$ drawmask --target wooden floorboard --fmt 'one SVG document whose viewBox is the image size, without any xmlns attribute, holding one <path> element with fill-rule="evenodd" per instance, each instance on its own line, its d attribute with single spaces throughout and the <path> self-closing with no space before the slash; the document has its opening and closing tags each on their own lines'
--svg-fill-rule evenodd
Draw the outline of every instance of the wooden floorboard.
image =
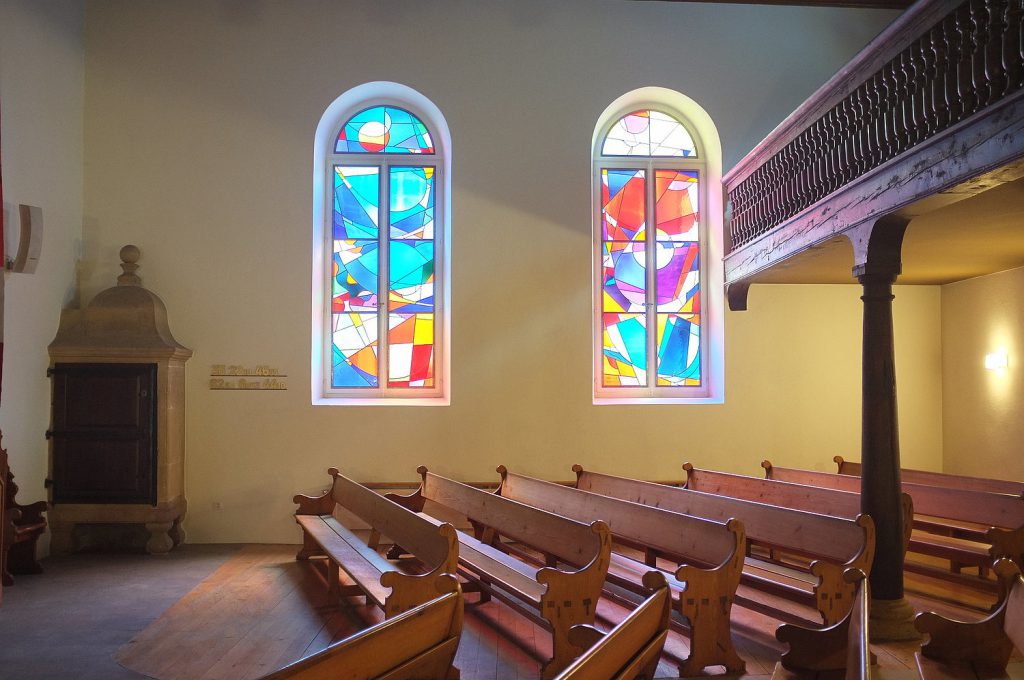
<svg viewBox="0 0 1024 680">
<path fill-rule="evenodd" d="M 294 560 L 295 546 L 252 545 L 242 549 L 121 649 L 115 657 L 122 666 L 161 680 L 246 680 L 255 679 L 383 619 L 380 610 L 365 604 L 364 598 L 344 598 L 340 605 L 328 605 L 322 573 L 311 564 Z M 551 634 L 497 601 L 479 603 L 479 594 L 468 594 L 464 630 L 456 661 L 465 680 L 524 680 L 538 677 L 541 664 L 551 654 Z M 733 611 L 733 637 L 738 653 L 747 663 L 748 679 L 770 676 L 783 648 L 774 637 L 779 620 L 737 605 Z M 952 585 L 933 579 L 927 582 L 908 574 L 908 598 L 917 611 L 930 610 L 968 620 L 980 618 L 991 595 L 979 592 L 963 595 L 967 607 L 952 603 L 959 596 Z M 882 668 L 912 668 L 916 643 L 872 645 Z M 658 671 L 658 678 L 678 678 L 677 663 L 690 652 L 687 637 L 671 632 Z M 598 605 L 598 626 L 607 630 L 626 614 L 627 609 L 604 598 Z M 816 611 L 760 594 L 761 601 L 783 605 L 791 615 L 814 621 Z"/>
</svg>

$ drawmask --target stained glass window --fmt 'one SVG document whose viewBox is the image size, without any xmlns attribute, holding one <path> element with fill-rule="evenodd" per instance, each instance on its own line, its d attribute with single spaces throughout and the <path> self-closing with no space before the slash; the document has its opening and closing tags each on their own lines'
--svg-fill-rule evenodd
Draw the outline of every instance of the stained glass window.
<svg viewBox="0 0 1024 680">
<path fill-rule="evenodd" d="M 703 385 L 701 299 L 703 233 L 700 213 L 703 163 L 692 135 L 677 117 L 654 109 L 637 109 L 616 119 L 600 140 L 600 151 L 595 158 L 596 210 L 595 239 L 599 249 L 595 265 L 600 273 L 596 295 L 600 302 L 596 312 L 595 385 L 598 396 L 650 397 L 685 396 L 687 388 L 699 388 Z"/>
<path fill-rule="evenodd" d="M 326 384 L 329 392 L 384 397 L 436 393 L 439 319 L 437 280 L 441 250 L 437 241 L 438 170 L 441 166 L 430 131 L 418 116 L 403 108 L 381 105 L 363 109 L 346 120 L 337 135 L 328 167 L 334 207 L 331 212 L 330 329 L 325 342 L 329 343 L 331 360 Z M 409 153 L 423 156 L 411 163 Z"/>
</svg>

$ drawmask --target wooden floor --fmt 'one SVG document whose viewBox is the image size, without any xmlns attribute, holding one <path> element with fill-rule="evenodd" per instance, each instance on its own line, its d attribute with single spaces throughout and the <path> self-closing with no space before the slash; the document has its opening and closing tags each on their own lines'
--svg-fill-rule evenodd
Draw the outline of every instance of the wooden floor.
<svg viewBox="0 0 1024 680">
<path fill-rule="evenodd" d="M 237 680 L 257 678 L 382 619 L 379 611 L 351 598 L 340 606 L 327 606 L 323 579 L 313 565 L 294 561 L 295 546 L 254 545 L 243 548 L 191 592 L 120 649 L 115 657 L 122 666 L 160 680 Z M 550 652 L 550 635 L 496 601 L 477 605 L 475 595 L 468 595 L 465 627 L 456 662 L 466 680 L 512 680 L 538 677 L 540 663 Z M 736 606 L 733 616 L 734 641 L 741 656 L 747 661 L 749 677 L 769 675 L 782 650 L 774 635 L 779 620 Z M 910 591 L 907 596 L 918 611 L 928 609 L 967 619 L 980 618 L 988 596 L 974 596 L 975 609 L 964 608 L 947 602 L 960 596 L 946 584 L 908 577 L 908 590 L 930 591 L 930 598 Z M 911 669 L 916 643 L 873 645 L 880 667 Z M 657 677 L 678 677 L 673 659 L 687 655 L 686 638 L 672 633 Z M 623 617 L 626 610 L 604 600 L 599 607 L 599 618 L 609 625 Z M 812 611 L 789 605 L 790 616 L 813 618 Z"/>
</svg>

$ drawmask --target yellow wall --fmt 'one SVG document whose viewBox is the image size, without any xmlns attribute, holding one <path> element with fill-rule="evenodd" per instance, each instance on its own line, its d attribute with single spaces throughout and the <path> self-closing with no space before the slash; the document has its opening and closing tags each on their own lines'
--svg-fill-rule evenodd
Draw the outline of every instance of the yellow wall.
<svg viewBox="0 0 1024 680">
<path fill-rule="evenodd" d="M 188 370 L 188 531 L 195 541 L 295 541 L 291 495 L 319 489 L 331 464 L 360 480 L 412 480 L 417 464 L 465 479 L 494 479 L 494 466 L 563 479 L 574 461 L 608 471 L 660 477 L 678 476 L 682 461 L 757 474 L 763 456 L 824 469 L 833 454 L 859 451 L 860 302 L 858 286 L 753 288 L 749 310 L 726 318 L 726 404 L 719 406 L 593 406 L 590 391 L 590 261 L 589 150 L 594 121 L 611 101 L 637 86 L 658 85 L 682 91 L 702 105 L 717 122 L 728 168 L 892 18 L 892 13 L 832 9 L 694 4 L 524 0 L 520 2 L 91 3 L 86 19 L 86 252 L 81 283 L 85 300 L 114 281 L 118 248 L 131 241 L 142 247 L 142 280 L 167 302 L 175 337 L 196 351 Z M 309 392 L 309 304 L 312 138 L 324 108 L 346 89 L 370 80 L 391 80 L 411 86 L 430 98 L 447 117 L 453 144 L 452 406 L 446 407 L 312 407 Z M 914 288 L 897 292 L 897 323 L 904 459 L 924 468 L 941 465 L 938 288 Z M 270 364 L 289 374 L 287 392 L 210 392 L 206 377 L 213 363 Z"/>
<path fill-rule="evenodd" d="M 1024 457 L 1021 453 L 1024 431 L 1022 404 L 1024 400 L 1024 371 L 1020 370 L 1024 351 L 1024 313 L 1020 304 L 1024 297 L 1024 267 L 1008 271 L 942 286 L 943 421 L 944 467 L 947 472 L 1012 479 L 1024 479 Z M 994 371 L 983 369 L 985 354 L 1003 349 L 1008 355 L 1009 363 L 1006 369 Z"/>
<path fill-rule="evenodd" d="M 5 304 L 3 395 L 0 416 L 3 441 L 22 492 L 18 496 L 23 503 L 47 497 L 43 485 L 47 467 L 47 443 L 43 436 L 49 422 L 50 386 L 46 374 L 48 363 L 46 348 L 56 332 L 60 308 L 75 298 L 75 262 L 82 232 L 83 133 L 82 128 L 84 62 L 82 38 L 83 4 L 75 0 L 39 2 L 32 0 L 6 0 L 0 3 L 0 90 L 4 208 L 16 219 L 18 203 L 42 207 L 44 231 L 40 260 L 34 274 L 4 272 Z"/>
</svg>

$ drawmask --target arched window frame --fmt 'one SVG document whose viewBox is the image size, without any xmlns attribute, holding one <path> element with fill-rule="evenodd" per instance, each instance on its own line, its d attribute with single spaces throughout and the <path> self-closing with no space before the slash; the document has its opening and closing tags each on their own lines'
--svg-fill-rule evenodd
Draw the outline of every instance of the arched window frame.
<svg viewBox="0 0 1024 680">
<path fill-rule="evenodd" d="M 592 318 L 593 400 L 594 404 L 718 404 L 724 402 L 724 298 L 723 251 L 724 201 L 721 183 L 721 146 L 716 127 L 708 114 L 696 102 L 676 91 L 658 87 L 646 87 L 625 94 L 610 105 L 598 119 L 592 142 L 592 220 L 593 314 Z M 700 217 L 701 385 L 672 387 L 652 385 L 656 380 L 656 367 L 649 362 L 656 351 L 649 336 L 648 363 L 648 385 L 643 387 L 603 386 L 603 329 L 602 316 L 603 256 L 601 186 L 601 169 L 647 169 L 647 220 L 652 210 L 653 169 L 697 170 L 700 174 L 699 213 Z M 678 119 L 691 135 L 697 152 L 695 157 L 606 156 L 602 154 L 603 143 L 610 130 L 625 114 L 644 109 L 659 111 Z M 656 325 L 648 324 L 648 334 L 656 334 Z M 654 234 L 653 225 L 648 224 L 648 234 Z M 648 276 L 648 286 L 654 272 Z"/>
<path fill-rule="evenodd" d="M 447 124 L 439 109 L 428 99 L 414 89 L 396 83 L 379 81 L 360 85 L 344 93 L 328 106 L 318 125 L 314 140 L 311 306 L 311 400 L 314 405 L 420 405 L 441 406 L 450 405 L 451 257 L 451 139 Z M 333 213 L 333 168 L 335 164 L 350 166 L 377 165 L 384 173 L 389 166 L 430 165 L 435 166 L 434 303 L 434 388 L 391 387 L 387 385 L 385 355 L 378 344 L 379 385 L 375 387 L 338 389 L 331 386 L 332 350 L 331 278 L 333 247 L 331 222 Z M 342 126 L 354 115 L 368 108 L 384 105 L 404 109 L 419 118 L 429 130 L 435 154 L 405 154 L 335 153 L 335 143 Z M 379 288 L 380 305 L 385 319 L 388 313 L 386 289 Z M 388 230 L 381 220 L 380 231 L 383 236 Z M 381 193 L 382 204 L 387 193 Z M 388 263 L 382 262 L 382 272 Z"/>
</svg>

